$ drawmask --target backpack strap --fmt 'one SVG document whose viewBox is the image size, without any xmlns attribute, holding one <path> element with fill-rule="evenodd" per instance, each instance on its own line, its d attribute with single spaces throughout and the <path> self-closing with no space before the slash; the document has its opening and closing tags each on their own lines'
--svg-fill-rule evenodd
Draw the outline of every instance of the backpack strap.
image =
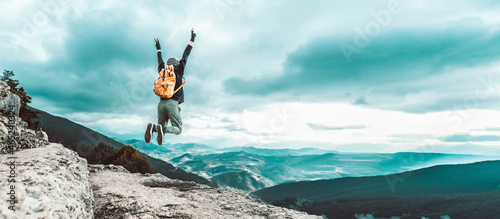
<svg viewBox="0 0 500 219">
<path fill-rule="evenodd" d="M 185 83 L 185 80 L 183 76 L 182 79 L 184 79 L 183 84 L 182 82 L 181 86 L 178 86 L 180 87 L 176 89 L 173 93 L 174 94 L 179 90 L 182 88 Z"/>
</svg>

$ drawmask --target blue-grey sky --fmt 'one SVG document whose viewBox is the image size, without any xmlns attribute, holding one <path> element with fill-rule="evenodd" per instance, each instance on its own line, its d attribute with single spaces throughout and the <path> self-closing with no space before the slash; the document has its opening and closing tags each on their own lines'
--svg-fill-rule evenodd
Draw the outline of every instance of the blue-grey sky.
<svg viewBox="0 0 500 219">
<path fill-rule="evenodd" d="M 186 68 L 185 102 L 181 105 L 185 131 L 179 136 L 168 136 L 166 142 L 201 142 L 221 146 L 244 145 L 260 145 L 264 147 L 318 147 L 351 151 L 456 151 L 452 148 L 475 147 L 500 149 L 500 104 L 500 52 L 500 3 L 492 0 L 427 1 L 421 0 L 402 1 L 394 0 L 360 1 L 254 1 L 232 0 L 170 1 L 75 1 L 54 0 L 46 2 L 22 0 L 0 2 L 0 67 L 12 71 L 33 99 L 32 106 L 72 120 L 110 136 L 123 139 L 141 138 L 146 123 L 156 121 L 157 97 L 151 92 L 157 66 L 154 38 L 160 38 L 164 58 L 180 57 L 190 38 L 190 28 L 194 28 L 198 35 Z"/>
</svg>

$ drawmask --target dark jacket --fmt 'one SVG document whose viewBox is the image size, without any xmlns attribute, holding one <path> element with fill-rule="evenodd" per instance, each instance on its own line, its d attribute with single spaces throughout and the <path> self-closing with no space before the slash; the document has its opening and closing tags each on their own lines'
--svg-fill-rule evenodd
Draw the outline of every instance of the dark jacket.
<svg viewBox="0 0 500 219">
<path fill-rule="evenodd" d="M 176 75 L 176 83 L 174 89 L 177 89 L 182 83 L 182 79 L 184 75 L 184 71 L 187 61 L 187 60 L 192 48 L 192 46 L 188 44 L 178 65 L 174 66 L 174 71 Z M 163 99 L 172 99 L 178 101 L 180 105 L 180 103 L 184 102 L 184 96 L 183 87 L 178 91 L 170 98 L 160 98 Z M 161 52 L 157 52 L 159 66 L 158 67 L 158 72 L 161 72 L 162 69 L 165 68 L 165 64 L 162 58 Z"/>
</svg>

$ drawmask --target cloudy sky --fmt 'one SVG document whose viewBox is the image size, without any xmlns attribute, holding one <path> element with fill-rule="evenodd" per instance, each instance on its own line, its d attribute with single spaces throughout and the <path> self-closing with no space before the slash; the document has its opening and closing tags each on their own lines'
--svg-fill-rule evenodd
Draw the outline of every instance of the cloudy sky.
<svg viewBox="0 0 500 219">
<path fill-rule="evenodd" d="M 361 1 L 209 0 L 195 1 L 39 1 L 0 1 L 0 66 L 6 70 L 13 70 L 21 84 L 33 98 L 32 106 L 56 115 L 65 117 L 112 137 L 123 139 L 142 138 L 146 123 L 155 122 L 158 99 L 152 91 L 157 65 L 154 38 L 160 38 L 164 58 L 180 57 L 190 38 L 190 28 L 194 28 L 198 35 L 186 68 L 185 103 L 181 104 L 184 130 L 180 136 L 167 136 L 166 142 L 198 142 L 219 146 L 252 145 L 271 148 L 288 147 L 316 147 L 346 151 L 392 152 L 399 151 L 416 151 L 470 153 L 500 152 L 500 2 L 491 0 L 427 1 L 419 0 L 401 1 L 393 0 Z"/>
</svg>

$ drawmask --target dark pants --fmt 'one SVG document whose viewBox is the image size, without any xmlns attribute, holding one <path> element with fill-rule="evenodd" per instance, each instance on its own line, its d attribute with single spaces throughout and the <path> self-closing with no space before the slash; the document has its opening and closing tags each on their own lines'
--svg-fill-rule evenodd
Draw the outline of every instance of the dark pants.
<svg viewBox="0 0 500 219">
<path fill-rule="evenodd" d="M 169 133 L 179 135 L 182 131 L 182 122 L 180 114 L 180 107 L 178 101 L 176 101 L 171 99 L 167 99 L 165 100 L 160 100 L 159 104 L 158 105 L 158 124 L 161 124 L 164 128 L 164 133 Z M 170 119 L 171 126 L 167 126 Z"/>
</svg>

